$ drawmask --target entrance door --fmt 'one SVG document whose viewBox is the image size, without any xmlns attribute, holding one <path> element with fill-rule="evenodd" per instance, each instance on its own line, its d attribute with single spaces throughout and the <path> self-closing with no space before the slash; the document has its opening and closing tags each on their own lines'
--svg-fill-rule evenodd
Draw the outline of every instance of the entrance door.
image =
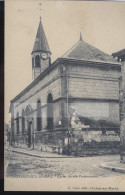
<svg viewBox="0 0 125 195">
<path fill-rule="evenodd" d="M 28 125 L 28 148 L 32 147 L 31 146 L 31 134 L 32 122 L 29 122 Z"/>
</svg>

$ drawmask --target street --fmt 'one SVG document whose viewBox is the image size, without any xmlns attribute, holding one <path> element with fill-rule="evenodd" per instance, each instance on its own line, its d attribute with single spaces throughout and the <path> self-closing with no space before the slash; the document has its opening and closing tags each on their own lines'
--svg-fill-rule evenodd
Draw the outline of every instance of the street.
<svg viewBox="0 0 125 195">
<path fill-rule="evenodd" d="M 8 151 L 6 149 L 5 154 L 5 172 L 7 177 L 26 177 L 24 178 L 33 177 L 47 177 L 45 178 L 54 177 L 100 177 L 117 176 L 123 174 L 121 173 L 115 172 L 101 168 L 100 169 L 100 164 L 106 162 L 114 161 L 118 161 L 120 157 L 118 156 L 120 155 L 108 155 L 98 156 L 88 157 L 60 158 L 40 158 L 17 153 Z"/>
</svg>

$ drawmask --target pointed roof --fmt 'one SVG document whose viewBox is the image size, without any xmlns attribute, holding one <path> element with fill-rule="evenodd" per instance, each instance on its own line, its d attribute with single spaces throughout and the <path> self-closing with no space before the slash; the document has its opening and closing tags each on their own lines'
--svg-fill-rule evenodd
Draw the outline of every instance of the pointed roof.
<svg viewBox="0 0 125 195">
<path fill-rule="evenodd" d="M 41 16 L 40 19 L 40 21 L 39 26 L 37 32 L 35 41 L 32 53 L 38 51 L 46 51 L 51 53 L 47 40 L 46 36 L 45 35 L 45 34 L 41 20 Z"/>
<path fill-rule="evenodd" d="M 82 40 L 82 35 L 80 32 L 80 38 L 78 42 L 68 51 L 61 57 L 63 58 L 72 59 L 87 60 L 96 61 L 107 62 L 116 63 L 117 61 L 111 56 L 96 48 Z"/>
</svg>

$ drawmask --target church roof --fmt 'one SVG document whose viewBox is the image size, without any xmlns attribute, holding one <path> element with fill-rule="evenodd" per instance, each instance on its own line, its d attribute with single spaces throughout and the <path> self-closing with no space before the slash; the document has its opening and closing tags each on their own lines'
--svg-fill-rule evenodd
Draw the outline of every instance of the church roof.
<svg viewBox="0 0 125 195">
<path fill-rule="evenodd" d="M 73 59 L 85 60 L 89 60 L 105 62 L 117 63 L 116 59 L 113 59 L 113 57 L 107 54 L 91 45 L 82 40 L 82 36 L 80 32 L 80 40 L 67 52 L 62 56 L 62 58 Z"/>
<path fill-rule="evenodd" d="M 37 32 L 35 41 L 32 53 L 38 51 L 46 51 L 51 53 L 47 40 L 46 36 L 45 35 L 45 34 L 41 20 L 41 17 L 40 20 L 39 26 Z"/>
</svg>

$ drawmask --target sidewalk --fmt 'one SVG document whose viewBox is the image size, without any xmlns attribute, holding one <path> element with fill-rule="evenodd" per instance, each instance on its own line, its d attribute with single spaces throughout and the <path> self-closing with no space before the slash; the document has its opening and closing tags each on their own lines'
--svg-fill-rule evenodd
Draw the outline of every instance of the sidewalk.
<svg viewBox="0 0 125 195">
<path fill-rule="evenodd" d="M 121 163 L 120 161 L 116 161 L 112 162 L 108 163 L 110 162 L 106 163 L 104 163 L 100 165 L 100 167 L 106 169 L 117 172 L 124 173 L 125 173 L 125 163 Z"/>
<path fill-rule="evenodd" d="M 31 156 L 35 157 L 44 158 L 73 158 L 73 156 L 64 155 L 56 153 L 43 152 L 41 151 L 31 149 L 27 148 L 28 149 L 21 148 L 11 147 L 7 147 L 9 148 L 5 148 L 9 151 L 14 152 L 22 154 Z"/>
</svg>

